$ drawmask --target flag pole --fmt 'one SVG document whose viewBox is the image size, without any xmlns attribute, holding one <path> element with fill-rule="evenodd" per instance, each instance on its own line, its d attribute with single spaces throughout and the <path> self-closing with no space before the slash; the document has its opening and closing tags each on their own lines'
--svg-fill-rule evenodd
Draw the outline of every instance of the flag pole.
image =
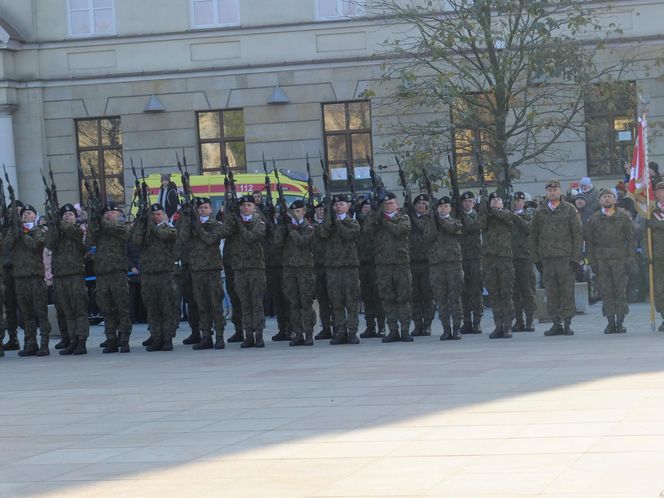
<svg viewBox="0 0 664 498">
<path fill-rule="evenodd" d="M 655 332 L 656 328 L 655 313 L 654 271 L 653 264 L 652 230 L 648 223 L 651 217 L 651 207 L 650 202 L 651 186 L 651 182 L 648 164 L 648 158 L 647 135 L 648 131 L 647 118 L 647 113 L 643 112 L 643 139 L 644 161 L 646 185 L 645 186 L 646 208 L 646 225 L 647 243 L 649 283 L 650 313 L 651 331 Z"/>
</svg>

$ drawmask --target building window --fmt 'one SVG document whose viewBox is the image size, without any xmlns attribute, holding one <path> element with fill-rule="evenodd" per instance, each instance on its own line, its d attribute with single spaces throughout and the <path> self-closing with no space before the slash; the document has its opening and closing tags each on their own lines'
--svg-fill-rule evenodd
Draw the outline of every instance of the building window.
<svg viewBox="0 0 664 498">
<path fill-rule="evenodd" d="M 80 179 L 80 194 L 81 202 L 85 202 L 88 198 L 88 193 L 85 185 L 86 180 L 92 187 L 94 178 L 98 180 L 102 199 L 106 201 L 111 200 L 121 206 L 125 204 L 124 179 L 122 145 L 122 137 L 119 117 L 110 117 L 95 119 L 84 119 L 76 120 L 77 155 L 84 177 Z"/>
<path fill-rule="evenodd" d="M 192 10 L 192 27 L 197 28 L 203 28 L 225 26 L 239 25 L 240 21 L 239 8 L 239 0 L 192 0 L 191 8 Z"/>
<path fill-rule="evenodd" d="M 363 0 L 316 0 L 316 18 L 321 20 L 354 17 L 360 16 L 364 14 Z"/>
<path fill-rule="evenodd" d="M 624 163 L 631 161 L 635 138 L 635 125 L 637 113 L 636 92 L 635 82 L 614 82 L 596 85 L 587 97 L 585 102 L 587 165 L 588 176 L 622 176 L 624 172 Z"/>
<path fill-rule="evenodd" d="M 114 0 L 67 0 L 68 11 L 69 31 L 70 36 L 74 37 L 83 36 L 110 35 L 115 33 Z"/>
<path fill-rule="evenodd" d="M 456 168 L 459 185 L 471 185 L 479 183 L 478 157 L 485 166 L 484 173 L 485 181 L 495 181 L 495 174 L 492 170 L 491 166 L 494 156 L 494 149 L 491 143 L 491 130 L 493 126 L 493 117 L 487 108 L 489 104 L 486 94 L 470 94 L 458 99 L 451 109 L 451 118 L 454 131 L 453 143 L 454 147 L 454 163 Z"/>
<path fill-rule="evenodd" d="M 370 101 L 353 101 L 352 102 L 326 103 L 322 105 L 323 113 L 325 156 L 333 186 L 341 187 L 346 178 L 346 161 L 361 186 L 369 180 L 369 167 L 366 159 L 372 157 L 371 122 Z"/>
<path fill-rule="evenodd" d="M 243 109 L 230 109 L 229 110 L 197 112 L 197 116 L 200 159 L 202 174 L 220 174 L 222 162 L 226 163 L 236 172 L 246 172 L 246 156 L 244 136 L 245 127 Z"/>
</svg>

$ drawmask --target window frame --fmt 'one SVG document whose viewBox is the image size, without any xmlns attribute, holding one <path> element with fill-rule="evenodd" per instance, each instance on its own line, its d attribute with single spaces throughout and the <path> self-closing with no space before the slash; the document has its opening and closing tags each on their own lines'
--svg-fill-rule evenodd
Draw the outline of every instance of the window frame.
<svg viewBox="0 0 664 498">
<path fill-rule="evenodd" d="M 121 125 L 122 121 L 120 116 L 101 116 L 103 117 L 78 118 L 74 119 L 77 163 L 81 165 L 81 171 L 77 174 L 79 186 L 79 199 L 82 205 L 86 198 L 84 195 L 84 180 L 87 179 L 92 182 L 93 176 L 82 177 L 80 173 L 83 172 L 81 160 L 81 152 L 88 152 L 92 151 L 97 152 L 98 164 L 97 178 L 99 182 L 100 194 L 105 203 L 107 198 L 106 187 L 106 180 L 109 178 L 119 178 L 123 189 L 123 193 L 121 207 L 124 207 L 126 203 L 126 188 L 124 178 L 124 154 L 123 147 L 124 143 L 122 140 L 118 146 L 113 146 L 103 145 L 101 121 L 119 119 L 120 127 L 120 134 L 122 134 Z M 95 121 L 97 130 L 97 145 L 89 147 L 81 147 L 79 141 L 79 123 L 84 121 Z M 104 152 L 109 150 L 119 150 L 121 158 L 121 171 L 117 174 L 105 175 L 105 165 Z"/>
<path fill-rule="evenodd" d="M 97 37 L 114 36 L 117 34 L 116 15 L 116 0 L 111 0 L 112 23 L 112 27 L 110 31 L 101 33 L 94 31 L 95 22 L 94 21 L 94 0 L 87 0 L 88 4 L 88 16 L 90 31 L 89 33 L 74 34 L 72 31 L 72 22 L 71 15 L 72 13 L 71 0 L 66 0 L 66 14 L 67 18 L 68 34 L 70 38 L 84 38 Z"/>
<path fill-rule="evenodd" d="M 244 144 L 245 159 L 245 163 L 242 167 L 232 166 L 229 165 L 231 170 L 235 173 L 242 174 L 247 172 L 246 137 L 246 124 L 244 121 L 244 108 L 230 108 L 226 109 L 215 109 L 196 111 L 197 148 L 199 156 L 200 174 L 203 175 L 207 172 L 216 172 L 214 174 L 221 174 L 220 164 L 217 170 L 205 168 L 203 162 L 202 144 L 207 143 L 215 143 L 219 144 L 220 150 L 220 159 L 223 165 L 227 159 L 226 148 L 226 143 L 240 142 Z M 243 115 L 243 134 L 241 138 L 237 137 L 225 138 L 223 130 L 223 113 L 233 111 L 241 111 Z M 205 113 L 219 113 L 220 135 L 218 139 L 209 139 L 211 138 L 202 139 L 200 132 L 200 122 L 199 115 Z"/>
<path fill-rule="evenodd" d="M 190 25 L 192 30 L 201 29 L 206 29 L 224 27 L 232 27 L 241 25 L 240 10 L 240 0 L 233 0 L 237 5 L 238 18 L 236 22 L 215 22 L 211 24 L 196 24 L 195 7 L 196 0 L 189 0 L 190 12 Z M 217 21 L 220 20 L 220 16 L 219 1 L 230 1 L 228 0 L 213 0 L 213 12 Z"/>
<path fill-rule="evenodd" d="M 337 11 L 340 12 L 339 15 L 331 17 L 326 16 L 322 16 L 320 12 L 320 2 L 325 0 L 314 0 L 315 4 L 315 20 L 318 21 L 341 20 L 346 19 L 351 19 L 361 17 L 365 15 L 365 9 L 364 0 L 335 0 L 337 5 Z M 355 1 L 363 4 L 359 6 L 360 12 L 354 15 L 344 15 L 343 13 L 345 4 Z"/>
</svg>

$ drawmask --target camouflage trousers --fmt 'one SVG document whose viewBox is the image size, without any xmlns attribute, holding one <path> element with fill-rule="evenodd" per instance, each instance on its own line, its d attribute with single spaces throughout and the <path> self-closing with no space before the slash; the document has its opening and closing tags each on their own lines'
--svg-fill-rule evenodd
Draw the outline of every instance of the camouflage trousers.
<svg viewBox="0 0 664 498">
<path fill-rule="evenodd" d="M 216 334 L 223 334 L 225 326 L 225 319 L 223 309 L 223 303 L 224 293 L 222 283 L 220 270 L 210 270 L 208 271 L 197 271 L 191 272 L 191 278 L 193 297 L 196 304 L 197 312 L 199 319 L 201 334 L 206 337 L 211 337 L 213 328 Z"/>
<path fill-rule="evenodd" d="M 263 301 L 266 286 L 265 269 L 247 269 L 245 270 L 235 270 L 234 275 L 234 286 L 240 300 L 242 312 L 242 323 L 245 331 L 259 332 L 263 332 L 265 325 L 265 321 Z"/>
<path fill-rule="evenodd" d="M 406 331 L 410 328 L 411 314 L 410 302 L 412 293 L 412 285 L 410 269 L 409 265 L 406 264 L 402 265 L 376 265 L 376 282 L 382 306 L 385 311 L 386 322 L 389 330 L 397 330 L 397 325 L 401 324 L 402 331 Z"/>
<path fill-rule="evenodd" d="M 337 334 L 341 334 L 345 331 L 349 333 L 357 333 L 359 320 L 359 301 L 360 295 L 359 272 L 357 267 L 333 267 L 327 269 L 327 290 L 333 311 L 334 323 Z"/>
<path fill-rule="evenodd" d="M 602 298 L 602 311 L 604 316 L 621 315 L 627 315 L 629 311 L 627 299 L 627 293 L 628 273 L 625 267 L 625 260 L 613 259 L 600 259 L 595 262 L 600 293 Z"/>
<path fill-rule="evenodd" d="M 454 323 L 460 323 L 462 315 L 462 296 L 464 285 L 464 272 L 461 262 L 447 262 L 430 266 L 429 277 L 434 299 L 438 307 L 439 317 L 443 325 L 448 325 L 451 316 Z"/>
<path fill-rule="evenodd" d="M 289 311 L 290 309 L 289 302 L 286 297 L 283 282 L 283 267 L 268 267 L 265 272 L 266 276 L 266 282 L 267 288 L 272 299 L 275 314 L 277 319 L 278 329 L 285 332 L 290 328 L 290 322 Z"/>
<path fill-rule="evenodd" d="M 39 322 L 40 333 L 41 337 L 49 338 L 51 330 L 51 325 L 48 318 L 47 290 L 43 277 L 34 276 L 22 277 L 15 278 L 17 302 L 23 319 L 26 341 L 32 342 L 36 341 L 37 321 Z"/>
<path fill-rule="evenodd" d="M 177 329 L 177 322 L 175 306 L 175 289 L 173 275 L 172 271 L 154 274 L 141 274 L 141 293 L 143 301 L 147 311 L 150 334 L 153 339 L 166 339 L 174 337 Z"/>
<path fill-rule="evenodd" d="M 655 302 L 656 311 L 660 313 L 664 313 L 664 258 L 653 259 L 654 288 Z"/>
<path fill-rule="evenodd" d="M 2 277 L 4 309 L 5 309 L 6 321 L 6 328 L 10 331 L 16 331 L 18 327 L 18 304 L 17 300 L 15 280 L 12 267 L 4 267 Z"/>
<path fill-rule="evenodd" d="M 96 282 L 96 292 L 95 296 L 97 304 L 101 308 L 104 318 L 104 322 L 105 332 L 107 336 L 117 334 L 120 338 L 124 337 L 128 338 L 131 334 L 132 326 L 130 316 L 129 291 L 126 274 L 122 272 L 98 275 Z"/>
<path fill-rule="evenodd" d="M 88 307 L 88 296 L 87 289 L 83 275 L 73 275 L 75 276 L 57 277 L 54 278 L 55 307 L 63 314 L 66 321 L 66 330 L 61 330 L 61 337 L 68 333 L 71 340 L 76 336 L 85 338 L 89 337 Z"/>
<path fill-rule="evenodd" d="M 314 278 L 312 268 L 299 268 L 283 267 L 283 292 L 287 297 L 289 305 L 289 312 L 291 323 L 295 331 L 300 332 L 309 333 L 313 332 L 315 321 L 315 314 L 313 310 L 314 286 Z"/>
<path fill-rule="evenodd" d="M 527 319 L 531 319 L 536 310 L 535 296 L 536 288 L 536 281 L 533 261 L 529 259 L 513 259 L 514 271 L 513 303 L 517 319 L 521 319 L 524 313 Z"/>
<path fill-rule="evenodd" d="M 514 284 L 514 266 L 512 258 L 494 257 L 483 260 L 483 265 L 484 281 L 487 287 L 489 293 L 494 319 L 511 324 L 514 317 L 513 292 Z"/>
<path fill-rule="evenodd" d="M 570 266 L 570 260 L 566 257 L 556 257 L 554 258 L 546 258 L 542 260 L 543 272 L 543 283 L 547 292 L 547 307 L 548 315 L 554 320 L 558 321 L 573 317 L 576 313 L 576 308 L 574 296 L 575 279 L 575 275 Z"/>
<path fill-rule="evenodd" d="M 421 324 L 427 328 L 433 320 L 435 312 L 433 293 L 430 278 L 430 268 L 428 264 L 411 264 L 410 268 L 412 284 L 411 307 L 412 318 L 416 325 Z"/>
<path fill-rule="evenodd" d="M 332 325 L 332 317 L 333 313 L 330 298 L 328 293 L 327 276 L 327 270 L 323 267 L 314 267 L 315 292 L 315 296 L 319 306 L 319 317 L 323 328 L 330 328 Z"/>
<path fill-rule="evenodd" d="M 191 329 L 192 333 L 196 333 L 200 332 L 200 318 L 197 304 L 194 295 L 192 279 L 192 274 L 187 265 L 183 265 L 180 271 L 176 271 L 174 275 L 176 294 L 176 306 L 178 306 L 178 313 L 180 313 L 180 307 L 183 301 L 187 306 L 187 321 Z"/>
<path fill-rule="evenodd" d="M 369 323 L 380 317 L 384 317 L 385 313 L 382 306 L 381 300 L 376 291 L 377 287 L 376 276 L 376 268 L 374 264 L 361 264 L 359 268 L 359 272 L 361 299 L 364 305 L 365 320 Z"/>
<path fill-rule="evenodd" d="M 481 260 L 477 259 L 472 260 L 464 260 L 462 266 L 464 277 L 464 284 L 462 292 L 462 296 L 463 314 L 465 319 L 469 320 L 471 311 L 478 322 L 483 314 L 483 284 L 482 265 Z"/>
<path fill-rule="evenodd" d="M 243 330 L 242 315 L 242 307 L 240 299 L 235 287 L 235 271 L 228 265 L 224 268 L 226 288 L 231 304 L 231 320 L 234 325 L 236 331 L 240 331 Z"/>
</svg>

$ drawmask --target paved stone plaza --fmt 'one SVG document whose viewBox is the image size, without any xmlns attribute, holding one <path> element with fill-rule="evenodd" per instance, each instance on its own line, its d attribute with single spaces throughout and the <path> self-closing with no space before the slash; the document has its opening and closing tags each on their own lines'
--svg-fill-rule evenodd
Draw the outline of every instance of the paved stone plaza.
<svg viewBox="0 0 664 498">
<path fill-rule="evenodd" d="M 659 496 L 664 489 L 664 335 L 649 332 L 647 305 L 634 306 L 627 320 L 628 335 L 605 336 L 598 304 L 575 320 L 576 337 L 543 337 L 544 324 L 534 333 L 518 333 L 513 340 L 488 340 L 488 334 L 464 337 L 460 342 L 439 342 L 438 337 L 418 338 L 411 344 L 384 344 L 368 339 L 358 346 L 331 346 L 318 342 L 314 348 L 289 348 L 287 343 L 268 343 L 266 349 L 241 351 L 236 343 L 224 350 L 195 352 L 179 344 L 173 353 L 146 353 L 138 344 L 146 337 L 145 326 L 135 331 L 130 355 L 102 355 L 97 345 L 103 339 L 100 327 L 94 328 L 87 357 L 18 358 L 13 351 L 0 361 L 3 394 L 0 413 L 0 496 L 130 497 L 260 497 L 477 496 Z M 178 344 L 187 331 L 180 329 Z"/>
</svg>

